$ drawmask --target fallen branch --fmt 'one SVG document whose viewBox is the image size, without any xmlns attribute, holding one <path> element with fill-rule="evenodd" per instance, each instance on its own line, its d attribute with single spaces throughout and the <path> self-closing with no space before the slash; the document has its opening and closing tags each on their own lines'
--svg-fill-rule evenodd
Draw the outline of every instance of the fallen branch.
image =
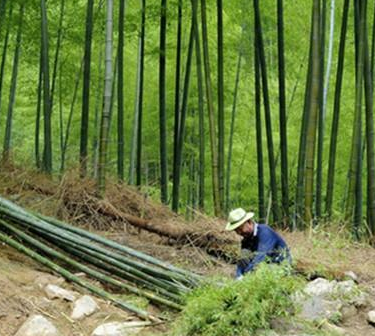
<svg viewBox="0 0 375 336">
<path fill-rule="evenodd" d="M 195 246 L 208 248 L 212 245 L 218 246 L 237 243 L 233 240 L 228 238 L 222 238 L 210 231 L 204 232 L 199 232 L 188 229 L 170 225 L 161 225 L 155 222 L 124 213 L 117 209 L 107 201 L 102 200 L 98 202 L 98 212 L 99 212 L 114 219 L 124 220 L 130 224 L 139 228 L 159 235 L 165 237 L 173 239 L 182 244 L 194 242 Z"/>
</svg>

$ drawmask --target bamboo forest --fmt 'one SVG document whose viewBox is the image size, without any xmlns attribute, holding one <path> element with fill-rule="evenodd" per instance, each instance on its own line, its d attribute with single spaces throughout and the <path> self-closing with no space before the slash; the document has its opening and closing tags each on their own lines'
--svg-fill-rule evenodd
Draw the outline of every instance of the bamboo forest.
<svg viewBox="0 0 375 336">
<path fill-rule="evenodd" d="M 374 121 L 375 49 L 375 1 L 359 0 L 231 0 L 0 0 L 0 336 L 339 336 L 375 336 L 375 148 Z"/>
<path fill-rule="evenodd" d="M 238 204 L 255 209 L 261 219 L 269 218 L 284 227 L 296 228 L 332 218 L 350 222 L 354 234 L 373 235 L 375 228 L 375 175 L 373 103 L 373 75 L 375 52 L 374 4 L 366 1 L 305 1 L 293 4 L 281 1 L 244 1 L 230 2 L 203 0 L 141 1 L 10 1 L 2 0 L 0 10 L 1 63 L 0 86 L 2 157 L 3 166 L 10 161 L 36 167 L 48 174 L 60 175 L 73 167 L 79 167 L 81 176 L 91 176 L 97 179 L 98 194 L 104 192 L 108 176 L 142 188 L 178 213 L 196 209 L 222 217 Z"/>
</svg>

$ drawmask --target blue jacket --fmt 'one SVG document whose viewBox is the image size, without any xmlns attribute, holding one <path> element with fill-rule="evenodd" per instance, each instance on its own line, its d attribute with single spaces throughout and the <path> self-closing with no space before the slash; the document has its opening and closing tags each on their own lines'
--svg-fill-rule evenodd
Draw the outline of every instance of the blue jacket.
<svg viewBox="0 0 375 336">
<path fill-rule="evenodd" d="M 267 225 L 263 224 L 255 224 L 253 235 L 243 238 L 241 245 L 242 252 L 248 252 L 249 254 L 253 253 L 255 255 L 251 258 L 245 258 L 239 261 L 237 265 L 236 277 L 240 277 L 245 273 L 252 271 L 256 265 L 265 260 L 274 263 L 279 263 L 285 259 L 291 262 L 291 259 L 288 247 L 282 237 Z"/>
</svg>

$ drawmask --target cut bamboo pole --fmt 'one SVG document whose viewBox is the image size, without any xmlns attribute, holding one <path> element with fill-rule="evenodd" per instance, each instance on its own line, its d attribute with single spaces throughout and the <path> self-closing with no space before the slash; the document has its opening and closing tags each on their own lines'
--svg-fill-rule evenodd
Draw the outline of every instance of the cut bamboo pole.
<svg viewBox="0 0 375 336">
<path fill-rule="evenodd" d="M 151 292 L 140 289 L 110 277 L 78 262 L 51 248 L 45 244 L 19 230 L 12 225 L 0 219 L 0 225 L 6 228 L 24 241 L 43 252 L 68 264 L 78 270 L 83 272 L 92 277 L 102 282 L 103 283 L 107 283 L 128 291 L 132 293 L 146 298 L 158 304 L 162 304 L 169 307 L 174 309 L 181 310 L 181 306 L 175 303 L 165 299 Z"/>
<path fill-rule="evenodd" d="M 110 301 L 116 305 L 123 309 L 131 312 L 135 314 L 139 317 L 143 319 L 150 320 L 156 322 L 160 322 L 159 318 L 153 316 L 147 312 L 136 307 L 122 300 L 98 287 L 93 285 L 88 282 L 81 279 L 65 269 L 44 257 L 32 250 L 19 243 L 13 239 L 6 235 L 0 232 L 0 241 L 1 241 L 23 253 L 50 269 L 59 274 L 70 281 L 86 289 L 100 297 Z"/>
<path fill-rule="evenodd" d="M 125 256 L 121 256 L 94 245 L 92 242 L 83 239 L 78 236 L 61 229 L 53 226 L 48 223 L 37 218 L 23 213 L 17 213 L 8 209 L 6 209 L 0 206 L 0 212 L 8 218 L 11 219 L 17 219 L 18 224 L 30 226 L 52 235 L 52 237 L 60 237 L 74 243 L 77 248 L 82 248 L 86 247 L 90 252 L 91 254 L 95 254 L 102 259 L 104 258 L 113 264 L 135 275 L 146 278 L 151 282 L 160 285 L 160 287 L 170 290 L 178 294 L 179 291 L 186 291 L 186 287 L 179 286 L 175 281 L 174 285 L 170 282 L 163 281 L 159 278 L 167 278 L 165 272 L 158 273 L 158 270 L 147 268 L 152 275 L 145 273 L 142 271 L 128 265 L 130 261 Z M 99 253 L 96 252 L 91 249 L 96 249 Z M 127 264 L 123 263 L 127 261 Z"/>
<path fill-rule="evenodd" d="M 127 246 L 118 243 L 101 236 L 73 226 L 53 218 L 39 214 L 40 213 L 35 213 L 36 216 L 45 221 L 51 224 L 65 229 L 69 231 L 73 232 L 97 242 L 99 242 L 105 245 L 132 256 L 140 259 L 149 263 L 184 276 L 182 279 L 185 280 L 187 276 L 193 285 L 197 285 L 197 284 L 202 278 L 201 276 L 174 266 L 173 265 L 159 260 L 153 257 L 133 249 Z"/>
</svg>

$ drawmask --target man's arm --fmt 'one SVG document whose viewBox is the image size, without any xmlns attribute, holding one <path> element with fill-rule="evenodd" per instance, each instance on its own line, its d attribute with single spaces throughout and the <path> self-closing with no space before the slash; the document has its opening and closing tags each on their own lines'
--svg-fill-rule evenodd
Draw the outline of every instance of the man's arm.
<svg viewBox="0 0 375 336">
<path fill-rule="evenodd" d="M 256 252 L 256 255 L 246 267 L 242 270 L 242 274 L 252 271 L 256 265 L 262 262 L 266 257 L 269 252 L 273 251 L 277 240 L 271 233 L 268 233 L 259 238 L 258 248 Z"/>
</svg>

